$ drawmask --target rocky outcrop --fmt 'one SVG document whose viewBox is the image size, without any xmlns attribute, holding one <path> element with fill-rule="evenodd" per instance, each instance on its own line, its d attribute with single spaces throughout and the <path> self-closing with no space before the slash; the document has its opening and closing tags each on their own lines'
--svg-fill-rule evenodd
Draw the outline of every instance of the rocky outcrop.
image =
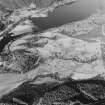
<svg viewBox="0 0 105 105">
<path fill-rule="evenodd" d="M 15 10 L 12 14 L 6 17 L 4 21 L 9 22 L 6 28 L 0 33 L 1 39 L 0 43 L 2 44 L 0 51 L 0 103 L 6 104 L 31 105 L 73 105 L 77 104 L 84 105 L 102 105 L 105 101 L 105 91 L 104 87 L 105 85 L 104 80 L 105 82 L 104 73 L 105 75 L 104 50 L 104 38 L 103 29 L 105 20 L 104 19 L 105 16 L 104 13 L 98 13 L 94 14 L 86 19 L 81 21 L 70 23 L 64 25 L 39 32 L 35 32 L 35 29 L 39 29 L 31 22 L 31 17 L 46 17 L 49 11 L 53 11 L 56 7 L 70 3 L 75 0 L 58 0 L 52 3 L 49 7 L 37 8 L 34 4 L 29 7 Z M 3 44 L 1 43 L 6 42 Z"/>
</svg>

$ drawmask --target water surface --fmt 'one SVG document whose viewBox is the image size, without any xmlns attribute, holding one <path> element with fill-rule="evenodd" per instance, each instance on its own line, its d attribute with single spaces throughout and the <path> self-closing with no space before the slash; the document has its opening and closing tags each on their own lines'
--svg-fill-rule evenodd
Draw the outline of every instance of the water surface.
<svg viewBox="0 0 105 105">
<path fill-rule="evenodd" d="M 47 29 L 53 27 L 59 26 L 67 23 L 80 20 L 84 19 L 97 11 L 97 9 L 99 6 L 101 2 L 98 0 L 76 0 L 78 1 L 74 3 L 69 5 L 62 6 L 56 9 L 54 12 L 50 13 L 49 12 L 49 16 L 44 18 L 37 18 L 33 19 L 34 23 L 38 25 L 39 27 L 43 29 Z"/>
</svg>

